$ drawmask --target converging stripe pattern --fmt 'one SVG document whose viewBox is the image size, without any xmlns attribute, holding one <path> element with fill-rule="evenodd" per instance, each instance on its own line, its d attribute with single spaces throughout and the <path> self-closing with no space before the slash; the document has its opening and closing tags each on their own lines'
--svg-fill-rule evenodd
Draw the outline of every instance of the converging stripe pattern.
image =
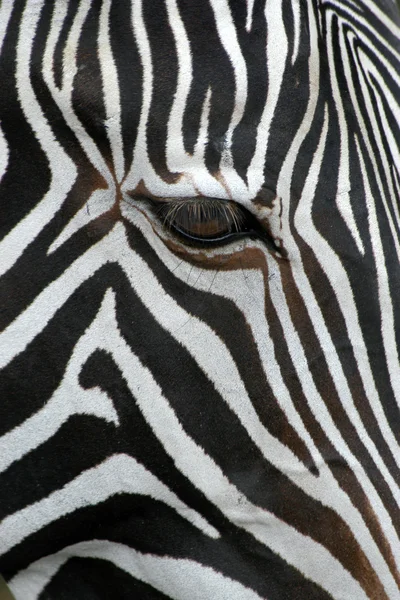
<svg viewBox="0 0 400 600">
<path fill-rule="evenodd" d="M 399 600 L 400 588 L 400 13 L 393 0 L 100 0 L 3 0 L 0 5 L 0 428 L 0 570 L 17 600 L 107 599 L 242 600 Z M 196 247 L 163 225 L 148 200 L 163 202 L 200 198 L 233 203 L 252 214 L 274 243 L 247 235 L 233 236 L 224 244 Z"/>
</svg>

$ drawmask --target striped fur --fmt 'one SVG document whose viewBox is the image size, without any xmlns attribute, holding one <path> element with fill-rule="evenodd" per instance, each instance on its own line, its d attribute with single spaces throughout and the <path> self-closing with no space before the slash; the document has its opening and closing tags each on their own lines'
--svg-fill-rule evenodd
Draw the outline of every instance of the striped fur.
<svg viewBox="0 0 400 600">
<path fill-rule="evenodd" d="M 400 364 L 399 360 L 400 300 L 400 16 L 392 0 L 130 0 L 3 0 L 0 6 L 0 208 L 0 369 L 0 568 L 17 600 L 107 599 L 244 600 L 269 599 L 399 600 L 400 596 Z M 162 198 L 208 197 L 236 202 L 253 214 L 274 239 L 274 248 L 244 235 L 221 246 L 196 248 L 176 237 L 151 211 L 142 194 Z"/>
</svg>

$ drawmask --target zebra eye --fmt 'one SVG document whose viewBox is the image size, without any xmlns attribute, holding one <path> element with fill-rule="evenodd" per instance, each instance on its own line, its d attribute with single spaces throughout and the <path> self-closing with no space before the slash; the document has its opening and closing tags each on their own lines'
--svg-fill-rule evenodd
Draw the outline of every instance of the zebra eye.
<svg viewBox="0 0 400 600">
<path fill-rule="evenodd" d="M 157 202 L 155 209 L 158 216 L 164 225 L 180 236 L 192 242 L 211 243 L 221 242 L 236 234 L 241 233 L 245 220 L 245 216 L 243 210 L 238 204 L 218 199 L 206 198 L 183 199 L 167 199 L 162 202 Z"/>
<path fill-rule="evenodd" d="M 267 224 L 263 224 L 248 210 L 238 203 L 217 198 L 194 197 L 188 198 L 156 198 L 148 194 L 144 195 L 138 191 L 128 193 L 135 201 L 144 202 L 150 206 L 153 212 L 163 225 L 186 244 L 196 246 L 213 246 L 222 245 L 240 237 L 258 238 L 272 251 L 282 256 L 282 248 L 278 247 L 270 233 Z"/>
</svg>

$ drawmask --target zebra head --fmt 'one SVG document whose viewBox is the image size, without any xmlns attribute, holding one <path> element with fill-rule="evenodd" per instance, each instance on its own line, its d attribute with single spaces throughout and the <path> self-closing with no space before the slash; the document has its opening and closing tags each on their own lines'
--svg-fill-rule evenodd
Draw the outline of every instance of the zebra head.
<svg viewBox="0 0 400 600">
<path fill-rule="evenodd" d="M 165 0 L 161 2 L 113 0 L 4 2 L 0 7 L 0 63 L 7 83 L 0 97 L 0 188 L 4 217 L 0 223 L 2 417 L 0 421 L 0 568 L 17 600 L 74 598 L 277 599 L 398 600 L 400 592 L 399 441 L 400 362 L 398 357 L 400 184 L 400 16 L 390 0 L 246 0 Z"/>
</svg>

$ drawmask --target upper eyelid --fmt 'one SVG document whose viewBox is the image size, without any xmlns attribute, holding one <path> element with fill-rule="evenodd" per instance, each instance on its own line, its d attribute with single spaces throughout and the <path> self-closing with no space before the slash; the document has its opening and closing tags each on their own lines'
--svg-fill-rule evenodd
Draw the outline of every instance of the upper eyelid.
<svg viewBox="0 0 400 600">
<path fill-rule="evenodd" d="M 197 198 L 183 200 L 181 199 L 173 199 L 169 202 L 165 202 L 159 203 L 157 207 L 163 217 L 167 220 L 177 217 L 185 211 L 195 219 L 220 218 L 233 223 L 238 227 L 242 222 L 244 217 L 240 205 L 230 201 L 223 201 L 213 198 Z"/>
</svg>

